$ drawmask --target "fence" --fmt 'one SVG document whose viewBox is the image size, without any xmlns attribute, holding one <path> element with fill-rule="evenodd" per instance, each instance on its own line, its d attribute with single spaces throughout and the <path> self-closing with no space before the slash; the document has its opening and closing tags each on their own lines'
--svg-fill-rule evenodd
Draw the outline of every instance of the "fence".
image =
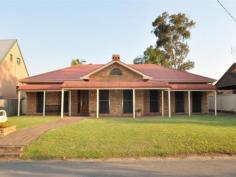
<svg viewBox="0 0 236 177">
<path fill-rule="evenodd" d="M 236 94 L 231 94 L 229 95 L 217 95 L 217 111 L 222 112 L 229 112 L 236 113 Z M 214 110 L 214 96 L 210 96 L 209 99 L 209 108 L 210 110 Z"/>
<path fill-rule="evenodd" d="M 6 110 L 8 116 L 13 116 L 17 114 L 17 100 L 15 99 L 0 99 L 0 109 L 2 109 Z"/>
</svg>

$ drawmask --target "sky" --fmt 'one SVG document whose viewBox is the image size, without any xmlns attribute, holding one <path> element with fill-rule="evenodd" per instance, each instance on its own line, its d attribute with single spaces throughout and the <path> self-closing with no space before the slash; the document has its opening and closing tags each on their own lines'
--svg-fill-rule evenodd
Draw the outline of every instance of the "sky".
<svg viewBox="0 0 236 177">
<path fill-rule="evenodd" d="M 195 62 L 195 67 L 190 72 L 218 79 L 236 60 L 236 53 L 232 55 L 231 48 L 236 48 L 236 22 L 231 19 L 219 5 L 215 0 L 109 0 L 56 0 L 40 0 L 36 1 L 16 0 L 0 0 L 0 39 L 17 39 L 24 57 L 30 75 L 34 75 L 69 66 L 72 59 L 75 58 L 85 59 L 87 63 L 106 63 L 110 61 L 112 54 L 120 54 L 122 62 L 131 63 L 135 57 L 142 55 L 144 50 L 149 46 L 155 44 L 156 39 L 152 31 L 152 23 L 156 17 L 166 10 L 169 14 L 181 12 L 186 13 L 188 17 L 196 22 L 195 28 L 191 29 L 192 36 L 188 42 L 190 47 L 190 52 L 187 58 Z M 236 17 L 236 0 L 221 0 L 225 7 Z"/>
</svg>

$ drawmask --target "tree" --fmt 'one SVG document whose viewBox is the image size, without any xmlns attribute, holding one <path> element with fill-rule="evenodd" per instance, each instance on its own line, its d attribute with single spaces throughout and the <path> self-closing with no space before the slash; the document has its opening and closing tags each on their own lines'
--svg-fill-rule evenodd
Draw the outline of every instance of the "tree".
<svg viewBox="0 0 236 177">
<path fill-rule="evenodd" d="M 151 46 L 149 47 L 145 50 L 144 55 L 145 63 L 157 64 L 161 64 L 161 65 L 169 67 L 170 65 L 169 60 L 166 60 L 166 58 L 164 52 L 158 49 L 153 47 L 154 46 Z"/>
<path fill-rule="evenodd" d="M 85 60 L 81 60 L 77 58 L 76 59 L 72 59 L 71 64 L 71 66 L 82 64 L 86 62 Z"/>
<path fill-rule="evenodd" d="M 154 63 L 159 64 L 180 70 L 188 70 L 194 67 L 194 62 L 190 61 L 191 60 L 185 61 L 185 60 L 189 52 L 189 47 L 187 41 L 191 35 L 190 30 L 195 24 L 195 22 L 191 20 L 183 13 L 181 13 L 170 15 L 166 12 L 156 18 L 152 24 L 154 28 L 153 32 L 157 38 L 156 46 L 151 46 L 146 49 L 144 53 L 144 57 L 147 63 Z"/>
</svg>

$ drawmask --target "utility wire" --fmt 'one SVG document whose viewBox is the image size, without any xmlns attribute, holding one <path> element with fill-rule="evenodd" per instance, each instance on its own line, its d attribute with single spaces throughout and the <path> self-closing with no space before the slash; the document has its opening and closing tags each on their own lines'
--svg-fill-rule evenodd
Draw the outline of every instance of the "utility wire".
<svg viewBox="0 0 236 177">
<path fill-rule="evenodd" d="M 230 11 L 226 9 L 222 3 L 218 0 L 217 0 L 218 4 L 222 7 L 229 16 L 236 22 L 236 18 L 229 12 Z"/>
</svg>

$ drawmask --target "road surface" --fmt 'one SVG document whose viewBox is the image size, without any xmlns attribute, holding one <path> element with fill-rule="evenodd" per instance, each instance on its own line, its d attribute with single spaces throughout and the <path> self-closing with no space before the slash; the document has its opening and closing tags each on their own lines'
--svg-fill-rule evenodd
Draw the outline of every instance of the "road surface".
<svg viewBox="0 0 236 177">
<path fill-rule="evenodd" d="M 236 177 L 236 159 L 220 159 L 215 160 L 133 160 L 93 161 L 68 160 L 36 161 L 0 161 L 0 177 L 44 177 L 48 176 L 59 177 L 152 177 L 156 176 L 161 177 L 205 177 Z"/>
</svg>

